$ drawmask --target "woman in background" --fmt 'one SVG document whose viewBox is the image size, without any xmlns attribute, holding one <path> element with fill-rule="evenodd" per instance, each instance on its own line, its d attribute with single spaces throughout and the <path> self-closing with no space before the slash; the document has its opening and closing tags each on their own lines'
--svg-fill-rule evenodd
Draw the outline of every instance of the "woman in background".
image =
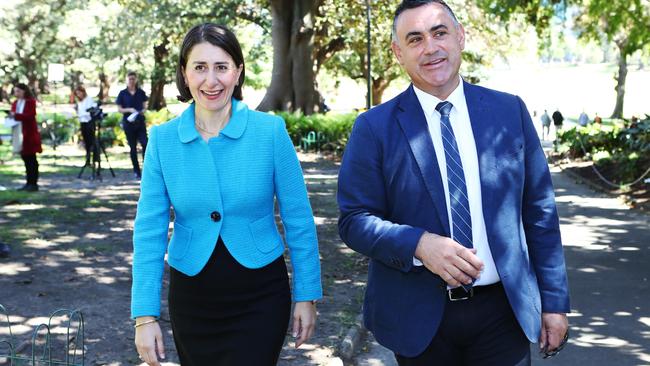
<svg viewBox="0 0 650 366">
<path fill-rule="evenodd" d="M 17 99 L 12 104 L 10 114 L 15 120 L 21 122 L 23 139 L 22 142 L 22 149 L 20 153 L 21 157 L 24 162 L 26 171 L 26 184 L 18 190 L 31 192 L 38 191 L 39 165 L 37 159 L 36 154 L 42 152 L 41 139 L 36 120 L 36 102 L 29 88 L 26 84 L 20 83 L 15 85 L 14 90 L 14 95 Z"/>
<path fill-rule="evenodd" d="M 250 109 L 241 101 L 245 70 L 241 48 L 234 34 L 225 27 L 206 22 L 193 28 L 186 35 L 180 50 L 176 81 L 182 102 L 193 101 L 180 116 L 164 124 L 152 127 L 146 154 L 134 230 L 133 280 L 131 309 L 135 324 L 135 341 L 139 355 L 148 365 L 157 366 L 164 355 L 161 329 L 157 321 L 160 314 L 160 298 L 165 252 L 170 266 L 169 313 L 176 347 L 182 366 L 205 365 L 275 365 L 283 345 L 291 313 L 291 296 L 294 301 L 292 334 L 297 348 L 312 335 L 316 316 L 314 301 L 322 297 L 319 258 L 315 225 L 299 161 L 282 119 Z M 274 199 L 277 199 L 293 270 L 293 285 L 291 290 L 283 255 L 285 247 L 275 222 Z M 168 247 L 169 206 L 174 207 L 174 230 Z"/>
<path fill-rule="evenodd" d="M 93 161 L 99 161 L 99 156 L 98 147 L 95 143 L 95 123 L 89 111 L 88 110 L 96 106 L 96 104 L 91 96 L 88 95 L 85 89 L 81 84 L 75 88 L 74 94 L 77 104 L 77 113 L 80 124 L 82 138 L 86 152 L 86 165 L 90 165 L 90 159 L 91 151 L 93 154 Z"/>
</svg>

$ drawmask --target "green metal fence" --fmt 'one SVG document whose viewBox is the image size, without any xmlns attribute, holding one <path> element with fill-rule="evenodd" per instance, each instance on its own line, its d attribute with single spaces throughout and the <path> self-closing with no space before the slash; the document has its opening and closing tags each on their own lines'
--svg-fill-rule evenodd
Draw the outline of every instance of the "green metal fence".
<svg viewBox="0 0 650 366">
<path fill-rule="evenodd" d="M 0 354 L 0 364 L 15 366 L 83 366 L 85 353 L 84 342 L 84 323 L 82 313 L 78 310 L 59 309 L 50 315 L 47 323 L 41 323 L 34 329 L 26 348 L 24 343 L 17 344 L 18 339 L 12 332 L 9 315 L 5 307 L 0 304 Z"/>
</svg>

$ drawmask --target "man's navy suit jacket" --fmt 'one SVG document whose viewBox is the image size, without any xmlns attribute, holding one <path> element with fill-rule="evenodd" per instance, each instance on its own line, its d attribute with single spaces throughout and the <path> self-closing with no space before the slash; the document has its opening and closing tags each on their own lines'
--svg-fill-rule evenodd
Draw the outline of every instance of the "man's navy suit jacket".
<svg viewBox="0 0 650 366">
<path fill-rule="evenodd" d="M 371 109 L 357 118 L 344 155 L 339 177 L 338 200 L 340 209 L 339 230 L 342 239 L 348 246 L 370 258 L 368 281 L 364 306 L 365 323 L 380 343 L 397 353 L 409 357 L 417 356 L 429 345 L 439 326 L 446 302 L 446 284 L 442 279 L 425 268 L 414 266 L 412 261 L 417 243 L 425 231 L 448 237 L 450 232 L 442 179 L 424 113 L 411 85 L 394 99 Z M 510 304 L 523 331 L 531 342 L 537 342 L 540 333 L 542 312 L 569 312 L 568 286 L 552 182 L 546 159 L 527 109 L 520 97 L 465 83 L 464 89 L 478 156 L 483 211 L 490 249 Z"/>
</svg>

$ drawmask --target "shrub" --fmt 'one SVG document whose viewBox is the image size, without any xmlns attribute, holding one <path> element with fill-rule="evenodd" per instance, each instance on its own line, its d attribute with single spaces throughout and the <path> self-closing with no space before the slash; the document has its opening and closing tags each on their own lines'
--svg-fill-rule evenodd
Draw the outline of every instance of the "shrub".
<svg viewBox="0 0 650 366">
<path fill-rule="evenodd" d="M 643 120 L 632 123 L 628 121 L 615 121 L 610 125 L 591 124 L 584 127 L 577 127 L 562 131 L 558 133 L 559 151 L 567 153 L 570 157 L 575 158 L 585 157 L 585 153 L 593 160 L 597 168 L 604 171 L 612 171 L 614 176 L 612 179 L 619 182 L 628 182 L 637 178 L 644 173 L 650 163 L 650 115 Z"/>
<path fill-rule="evenodd" d="M 59 145 L 66 142 L 74 135 L 78 128 L 78 121 L 76 117 L 68 118 L 64 114 L 56 113 L 44 113 L 40 114 L 37 114 L 37 123 L 39 124 L 40 128 L 41 139 L 55 146 Z"/>
<path fill-rule="evenodd" d="M 325 114 L 314 114 L 306 116 L 299 112 L 290 113 L 286 112 L 275 113 L 284 119 L 287 127 L 288 132 L 295 146 L 300 146 L 303 138 L 307 137 L 312 131 L 323 136 L 320 148 L 324 150 L 331 151 L 340 154 L 344 149 L 356 117 L 356 113 L 338 114 L 331 113 Z"/>
<path fill-rule="evenodd" d="M 147 123 L 147 126 L 152 126 L 159 125 L 163 123 L 168 121 L 176 116 L 167 109 L 164 108 L 158 111 L 145 111 L 145 119 Z"/>
</svg>

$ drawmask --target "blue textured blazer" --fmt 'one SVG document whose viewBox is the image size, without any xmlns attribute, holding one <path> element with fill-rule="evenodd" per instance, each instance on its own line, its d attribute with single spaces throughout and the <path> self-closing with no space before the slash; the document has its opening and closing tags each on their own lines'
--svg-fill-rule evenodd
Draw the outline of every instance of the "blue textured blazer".
<svg viewBox="0 0 650 366">
<path fill-rule="evenodd" d="M 164 124 L 151 128 L 149 141 L 146 151 L 133 237 L 134 244 L 132 298 L 132 316 L 160 316 L 160 300 L 165 252 L 170 266 L 189 276 L 198 274 L 211 256 L 219 235 L 235 259 L 245 267 L 258 268 L 268 264 L 283 254 L 284 246 L 274 219 L 274 197 L 277 198 L 293 270 L 293 301 L 308 301 L 322 297 L 320 266 L 315 225 L 301 169 L 292 143 L 281 118 L 249 109 L 243 102 L 232 99 L 232 115 L 229 122 L 219 135 L 206 143 L 195 129 L 194 104 L 190 105 L 180 116 Z M 174 230 L 168 244 L 168 229 L 171 206 L 174 210 Z M 216 149 L 215 158 L 210 149 Z"/>
<path fill-rule="evenodd" d="M 446 284 L 440 277 L 422 267 L 413 266 L 412 261 L 417 244 L 424 231 L 451 237 L 442 179 L 424 113 L 411 86 L 399 96 L 360 115 L 356 121 L 345 153 L 339 175 L 338 198 L 340 210 L 339 233 L 348 246 L 370 257 L 369 274 L 364 307 L 365 323 L 381 344 L 404 356 L 413 357 L 421 353 L 430 343 L 440 323 L 446 302 Z M 536 342 L 540 333 L 542 312 L 569 312 L 568 285 L 552 182 L 545 156 L 526 107 L 519 97 L 465 83 L 464 90 L 478 155 L 483 211 L 490 249 L 510 304 L 523 331 L 531 342 Z"/>
</svg>

